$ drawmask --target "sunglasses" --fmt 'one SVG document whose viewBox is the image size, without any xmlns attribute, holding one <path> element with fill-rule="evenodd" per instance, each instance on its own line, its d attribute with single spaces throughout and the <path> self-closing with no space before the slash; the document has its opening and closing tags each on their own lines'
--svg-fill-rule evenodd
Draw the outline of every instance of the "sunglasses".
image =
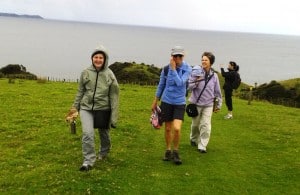
<svg viewBox="0 0 300 195">
<path fill-rule="evenodd" d="M 178 55 L 173 55 L 173 57 L 177 58 L 178 57 L 182 58 L 183 56 L 184 55 L 176 54 Z"/>
</svg>

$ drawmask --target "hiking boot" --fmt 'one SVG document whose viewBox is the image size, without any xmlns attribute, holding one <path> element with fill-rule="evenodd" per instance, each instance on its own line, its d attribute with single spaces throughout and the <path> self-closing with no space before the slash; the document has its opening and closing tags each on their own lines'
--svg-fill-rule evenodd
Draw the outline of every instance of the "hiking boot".
<svg viewBox="0 0 300 195">
<path fill-rule="evenodd" d="M 207 151 L 203 149 L 199 149 L 197 150 L 201 153 L 207 153 Z"/>
<path fill-rule="evenodd" d="M 107 155 L 99 155 L 98 158 L 99 161 L 105 160 L 107 157 Z"/>
<path fill-rule="evenodd" d="M 233 115 L 231 114 L 227 114 L 228 115 L 224 116 L 224 119 L 229 120 L 227 119 L 232 119 L 233 117 Z"/>
<path fill-rule="evenodd" d="M 83 164 L 80 168 L 79 170 L 82 171 L 88 171 L 92 169 L 92 166 L 85 164 Z"/>
<path fill-rule="evenodd" d="M 194 146 L 192 147 L 197 146 L 197 143 L 194 141 L 190 141 L 191 146 Z"/>
<path fill-rule="evenodd" d="M 166 150 L 165 155 L 163 159 L 163 161 L 171 161 L 173 158 L 171 150 Z"/>
<path fill-rule="evenodd" d="M 173 160 L 176 165 L 178 165 L 182 164 L 182 162 L 179 156 L 179 154 L 177 150 L 174 150 L 173 153 Z"/>
</svg>

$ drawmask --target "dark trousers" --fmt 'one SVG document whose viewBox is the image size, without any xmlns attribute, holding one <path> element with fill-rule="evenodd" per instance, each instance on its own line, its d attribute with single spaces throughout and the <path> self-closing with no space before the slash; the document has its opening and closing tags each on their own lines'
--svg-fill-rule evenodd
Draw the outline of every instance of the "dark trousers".
<svg viewBox="0 0 300 195">
<path fill-rule="evenodd" d="M 233 90 L 231 89 L 226 89 L 224 90 L 225 94 L 225 102 L 228 109 L 228 111 L 232 111 L 233 110 L 232 101 L 232 94 Z"/>
</svg>

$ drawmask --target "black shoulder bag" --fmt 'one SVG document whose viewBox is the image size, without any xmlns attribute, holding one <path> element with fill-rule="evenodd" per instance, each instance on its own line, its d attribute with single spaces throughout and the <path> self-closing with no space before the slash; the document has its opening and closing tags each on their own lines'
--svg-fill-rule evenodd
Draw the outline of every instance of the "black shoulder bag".
<svg viewBox="0 0 300 195">
<path fill-rule="evenodd" d="M 195 117 L 199 115 L 197 114 L 199 114 L 197 109 L 197 105 L 193 103 L 189 103 L 191 104 L 188 104 L 186 108 L 186 112 L 189 117 Z M 214 71 L 212 75 L 212 76 L 209 77 L 207 81 L 206 81 L 204 86 L 201 92 L 200 93 L 199 97 L 197 99 L 196 103 L 198 102 L 200 98 L 206 87 L 206 86 L 211 78 L 213 77 L 214 73 Z"/>
<path fill-rule="evenodd" d="M 111 114 L 111 110 L 96 110 L 98 111 L 93 111 L 94 121 L 94 128 L 105 129 L 109 129 L 109 125 Z"/>
</svg>

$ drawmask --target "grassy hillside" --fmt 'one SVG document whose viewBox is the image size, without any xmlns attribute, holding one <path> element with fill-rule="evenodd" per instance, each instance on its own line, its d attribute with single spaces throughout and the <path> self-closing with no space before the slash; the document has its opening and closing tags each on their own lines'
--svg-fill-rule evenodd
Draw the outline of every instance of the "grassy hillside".
<svg viewBox="0 0 300 195">
<path fill-rule="evenodd" d="M 161 73 L 161 68 L 159 68 L 153 65 L 147 65 L 143 63 L 139 64 L 134 62 L 125 62 L 123 63 L 119 62 L 115 62 L 109 66 L 110 68 L 114 73 L 120 84 L 121 83 L 134 83 L 144 85 L 146 84 L 155 85 L 159 82 L 159 78 Z M 214 70 L 218 75 L 220 79 L 220 83 L 222 87 L 224 83 L 224 79 L 218 70 Z M 238 90 L 240 90 L 244 88 L 250 88 L 247 84 L 242 82 Z"/>
<path fill-rule="evenodd" d="M 179 193 L 184 194 L 300 194 L 300 159 L 299 155 L 300 121 L 300 114 L 299 109 L 280 106 L 254 101 L 249 106 L 245 100 L 234 99 L 234 119 L 226 122 L 223 118 L 227 108 L 223 105 L 221 112 L 213 115 L 212 124 L 212 134 L 207 154 L 200 154 L 189 143 L 189 131 L 191 119 L 186 116 L 182 131 L 182 136 L 180 150 L 183 163 L 180 167 L 161 160 L 165 149 L 163 129 L 159 130 L 152 129 L 149 123 L 150 107 L 156 87 L 132 85 L 121 85 L 120 118 L 117 129 L 111 131 L 113 147 L 109 157 L 106 161 L 97 162 L 93 170 L 87 173 L 78 171 L 82 162 L 81 145 L 81 132 L 80 121 L 78 121 L 77 134 L 70 134 L 69 126 L 65 123 L 64 118 L 72 103 L 77 89 L 77 83 L 38 83 L 34 81 L 23 81 L 9 84 L 7 80 L 0 79 L 0 114 L 1 118 L 0 129 L 0 194 L 175 194 Z"/>
<path fill-rule="evenodd" d="M 116 62 L 112 64 L 109 67 L 114 73 L 119 83 L 124 83 L 122 84 L 129 83 L 137 83 L 143 85 L 147 85 L 152 84 L 150 85 L 155 85 L 158 83 L 161 70 L 161 68 L 156 67 L 153 65 L 147 65 L 143 63 L 142 64 L 138 64 L 134 62 L 126 62 L 122 63 L 120 62 Z"/>
<path fill-rule="evenodd" d="M 300 93 L 300 78 L 296 78 L 287 80 L 279 81 L 279 83 L 285 87 L 287 89 L 296 88 L 297 92 Z"/>
</svg>

